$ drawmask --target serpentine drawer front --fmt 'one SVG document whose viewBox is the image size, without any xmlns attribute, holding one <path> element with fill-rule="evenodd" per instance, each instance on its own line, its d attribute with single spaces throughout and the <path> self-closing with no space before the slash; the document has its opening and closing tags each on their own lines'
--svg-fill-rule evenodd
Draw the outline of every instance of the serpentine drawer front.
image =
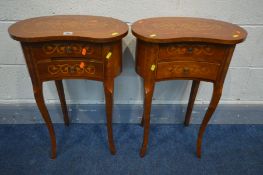
<svg viewBox="0 0 263 175">
<path fill-rule="evenodd" d="M 195 43 L 189 43 L 179 44 L 175 43 L 177 44 L 161 44 L 159 50 L 159 54 L 158 61 L 174 60 L 195 61 L 204 61 L 222 63 L 226 50 L 227 52 L 227 48 L 223 45 L 213 44 L 207 44 L 199 43 L 201 44 Z"/>
<path fill-rule="evenodd" d="M 46 42 L 40 43 L 36 45 L 33 47 L 34 51 L 34 54 L 37 59 L 38 60 L 47 59 L 54 58 L 52 59 L 67 58 L 82 58 L 88 60 L 92 60 L 103 61 L 102 54 L 102 44 L 96 44 L 84 42 L 78 42 L 74 41 L 70 42 L 65 42 L 61 41 L 63 42 Z"/>
<path fill-rule="evenodd" d="M 210 81 L 216 80 L 218 72 L 219 72 L 219 64 L 212 63 L 206 62 L 185 61 L 184 61 L 173 61 L 169 62 L 158 62 L 157 67 L 156 80 L 168 79 L 179 78 L 183 78 L 188 79 L 186 78 L 192 79 L 199 78 L 197 79 L 212 80 Z"/>
<path fill-rule="evenodd" d="M 214 86 L 212 98 L 200 128 L 197 141 L 197 155 L 201 158 L 201 143 L 203 134 L 208 123 L 221 97 L 224 80 L 234 51 L 235 45 L 245 40 L 247 34 L 245 30 L 239 26 L 224 22 L 215 20 L 197 18 L 177 17 L 159 17 L 139 20 L 132 25 L 132 33 L 137 37 L 136 56 L 136 71 L 144 80 L 144 110 L 141 123 L 144 128 L 144 134 L 143 141 L 140 153 L 142 157 L 145 155 L 147 148 L 149 133 L 151 105 L 155 82 L 172 79 L 180 79 L 193 80 L 193 82 L 185 119 L 185 126 L 189 125 L 192 110 L 195 98 L 199 87 L 200 81 L 205 81 L 212 82 Z"/>
<path fill-rule="evenodd" d="M 101 63 L 86 61 L 70 59 L 70 60 L 49 61 L 38 62 L 37 65 L 38 74 L 41 80 L 45 81 L 52 80 L 58 78 L 59 80 L 62 76 L 64 79 L 69 78 L 86 78 L 99 80 L 103 80 L 104 75 L 103 68 L 103 63 Z"/>
<path fill-rule="evenodd" d="M 112 112 L 114 84 L 114 78 L 119 75 L 122 69 L 122 38 L 127 35 L 128 29 L 128 25 L 116 19 L 105 17 L 73 15 L 62 15 L 56 16 L 32 18 L 15 23 L 9 29 L 9 33 L 12 38 L 21 42 L 22 47 L 28 69 L 32 82 L 35 99 L 40 111 L 49 131 L 52 148 L 52 158 L 56 158 L 56 139 L 53 125 L 44 101 L 42 84 L 46 81 L 55 80 L 56 86 L 61 104 L 65 124 L 69 126 L 69 121 L 67 108 L 64 93 L 62 79 L 87 79 L 101 81 L 103 82 L 105 95 L 108 138 L 110 153 L 115 154 L 116 150 L 114 145 L 112 129 Z"/>
</svg>

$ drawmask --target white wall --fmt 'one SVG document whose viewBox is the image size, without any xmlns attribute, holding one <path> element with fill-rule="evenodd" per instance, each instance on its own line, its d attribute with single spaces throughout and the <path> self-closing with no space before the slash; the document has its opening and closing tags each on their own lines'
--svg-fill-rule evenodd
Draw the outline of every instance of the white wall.
<svg viewBox="0 0 263 175">
<path fill-rule="evenodd" d="M 138 1 L 118 0 L 62 0 L 58 1 L 48 0 L 44 1 L 36 0 L 0 0 L 0 103 L 34 103 L 31 84 L 19 43 L 11 39 L 8 35 L 7 30 L 10 25 L 19 20 L 37 16 L 61 14 L 79 14 L 109 16 L 120 19 L 126 22 L 131 23 L 139 19 L 156 16 L 187 16 L 211 18 L 228 21 L 239 25 L 245 28 L 248 32 L 248 37 L 245 42 L 237 46 L 234 55 L 226 80 L 221 103 L 263 103 L 263 8 L 263 0 L 241 0 L 237 1 L 233 0 L 166 0 L 162 1 L 158 0 L 142 0 Z M 116 79 L 115 86 L 115 103 L 121 104 L 134 103 L 142 103 L 142 88 L 141 79 L 136 74 L 134 70 L 134 51 L 135 42 L 134 37 L 130 34 L 124 40 L 124 44 L 123 73 Z M 102 103 L 104 99 L 103 91 L 101 83 L 92 81 L 80 80 L 68 80 L 64 82 L 67 98 L 70 103 Z M 188 98 L 190 89 L 190 81 L 170 81 L 157 84 L 154 96 L 154 103 L 185 103 Z M 210 99 L 211 87 L 210 83 L 202 83 L 198 98 L 198 103 L 206 103 Z M 45 93 L 48 103 L 57 102 L 57 96 L 53 82 L 45 84 Z"/>
</svg>

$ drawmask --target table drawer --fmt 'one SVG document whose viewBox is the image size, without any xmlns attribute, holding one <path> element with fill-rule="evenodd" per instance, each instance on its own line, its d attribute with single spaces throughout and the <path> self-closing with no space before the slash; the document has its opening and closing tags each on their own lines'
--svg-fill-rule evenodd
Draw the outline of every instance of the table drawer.
<svg viewBox="0 0 263 175">
<path fill-rule="evenodd" d="M 224 60 L 225 54 L 227 47 L 222 45 L 216 44 L 195 44 L 186 43 L 182 44 L 161 44 L 159 48 L 159 56 L 158 61 L 176 60 L 199 61 L 212 62 L 216 62 L 220 63 Z"/>
<path fill-rule="evenodd" d="M 42 43 L 33 47 L 34 51 L 34 56 L 37 60 L 36 61 L 53 58 L 81 58 L 89 59 L 102 60 L 102 48 L 101 44 L 97 44 L 84 42 L 59 42 L 51 43 L 47 42 L 49 43 Z"/>
<path fill-rule="evenodd" d="M 101 63 L 85 61 L 80 60 L 68 61 L 63 60 L 61 61 L 43 61 L 38 63 L 37 66 L 38 72 L 41 80 L 49 80 L 61 78 L 88 78 L 101 80 L 103 79 L 104 71 L 103 64 Z"/>
<path fill-rule="evenodd" d="M 206 62 L 183 61 L 182 61 L 175 61 L 171 62 L 164 62 L 158 63 L 157 68 L 156 80 L 175 78 L 198 78 L 206 80 L 216 80 L 218 72 L 219 72 L 220 65 L 218 64 Z"/>
</svg>

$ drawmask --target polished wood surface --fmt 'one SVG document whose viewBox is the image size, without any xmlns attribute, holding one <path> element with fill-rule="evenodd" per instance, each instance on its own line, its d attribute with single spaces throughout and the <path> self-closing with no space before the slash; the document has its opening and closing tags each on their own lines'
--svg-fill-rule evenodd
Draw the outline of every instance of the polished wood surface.
<svg viewBox="0 0 263 175">
<path fill-rule="evenodd" d="M 116 19 L 104 17 L 86 16 L 53 16 L 49 17 L 39 17 L 21 21 L 10 26 L 9 30 L 10 36 L 21 42 L 26 62 L 33 86 L 33 90 L 36 102 L 49 131 L 52 147 L 51 156 L 54 160 L 56 156 L 56 137 L 51 119 L 44 101 L 43 92 L 43 83 L 46 81 L 55 80 L 55 84 L 57 89 L 61 105 L 65 125 L 69 125 L 69 120 L 62 79 L 86 79 L 102 81 L 104 86 L 106 106 L 106 113 L 108 137 L 109 149 L 112 154 L 116 154 L 112 130 L 112 113 L 114 85 L 114 78 L 121 73 L 122 67 L 122 38 L 128 33 L 128 26 L 124 23 Z M 73 35 L 64 35 L 63 31 L 73 32 Z"/>
<path fill-rule="evenodd" d="M 61 107 L 64 119 L 64 123 L 68 126 L 69 126 L 69 120 L 67 107 L 65 98 L 63 84 L 62 80 L 55 80 L 55 83 L 58 93 L 61 105 Z"/>
<path fill-rule="evenodd" d="M 234 50 L 236 44 L 246 40 L 247 33 L 244 29 L 236 25 L 220 21 L 207 19 L 193 18 L 161 17 L 159 18 L 152 18 L 139 20 L 132 25 L 132 33 L 137 37 L 136 54 L 136 71 L 144 80 L 144 111 L 141 124 L 144 128 L 144 133 L 142 146 L 140 152 L 141 157 L 145 156 L 149 137 L 151 103 L 155 82 L 167 80 L 181 79 L 184 80 L 193 80 L 189 101 L 184 123 L 187 127 L 189 125 L 192 111 L 200 83 L 200 81 L 213 82 L 213 92 L 210 104 L 200 127 L 197 142 L 197 156 L 201 158 L 201 149 L 202 139 L 205 129 L 219 102 L 222 93 L 223 85 L 225 78 Z"/>
<path fill-rule="evenodd" d="M 187 108 L 186 114 L 185 117 L 184 125 L 187 126 L 189 125 L 192 111 L 194 104 L 195 99 L 197 94 L 200 83 L 200 81 L 198 80 L 193 80 L 190 94 L 189 101 Z"/>
<path fill-rule="evenodd" d="M 128 30 L 128 26 L 124 23 L 119 20 L 112 18 L 108 17 L 96 16 L 74 15 L 58 15 L 56 16 L 52 16 L 38 17 L 24 20 L 16 23 L 9 28 L 9 33 L 14 39 L 25 42 L 35 42 L 55 40 L 77 40 L 97 42 L 103 42 L 116 41 L 121 39 L 127 34 Z"/>
<path fill-rule="evenodd" d="M 237 25 L 221 21 L 216 20 L 199 18 L 181 17 L 160 17 L 156 18 L 141 19 L 135 22 L 132 26 L 132 32 L 138 39 L 143 40 L 149 42 L 157 43 L 180 42 L 184 42 L 199 41 L 212 43 L 229 44 L 236 44 L 242 42 L 246 38 L 247 32 L 242 28 Z"/>
</svg>

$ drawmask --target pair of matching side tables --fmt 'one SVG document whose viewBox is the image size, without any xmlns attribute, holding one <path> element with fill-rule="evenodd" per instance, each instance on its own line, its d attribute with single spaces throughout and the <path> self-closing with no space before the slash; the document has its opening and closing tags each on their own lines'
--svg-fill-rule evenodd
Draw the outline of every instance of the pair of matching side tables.
<svg viewBox="0 0 263 175">
<path fill-rule="evenodd" d="M 50 133 L 52 149 L 51 159 L 56 157 L 56 139 L 53 125 L 44 101 L 43 94 L 43 82 L 54 80 L 58 93 L 64 118 L 65 125 L 69 125 L 69 120 L 63 87 L 62 79 L 89 79 L 103 82 L 105 95 L 108 137 L 109 149 L 112 154 L 116 153 L 113 139 L 112 126 L 112 115 L 114 84 L 114 78 L 121 73 L 122 67 L 122 38 L 126 36 L 128 32 L 128 25 L 116 19 L 106 17 L 74 15 L 63 15 L 61 16 L 56 16 L 32 18 L 15 23 L 9 29 L 9 33 L 12 38 L 21 42 L 22 47 L 28 69 L 32 82 L 35 99 L 39 109 Z M 213 93 L 211 101 L 200 128 L 197 141 L 197 156 L 201 158 L 201 149 L 202 137 L 206 127 L 220 99 L 224 81 L 236 44 L 241 42 L 246 39 L 247 34 L 244 29 L 236 25 L 220 21 L 197 18 L 175 17 L 160 17 L 139 20 L 132 25 L 132 33 L 137 37 L 136 54 L 136 72 L 143 78 L 144 86 L 144 110 L 141 123 L 144 128 L 143 143 L 139 154 L 142 158 L 146 153 L 149 135 L 151 103 L 154 90 L 155 82 L 174 79 L 193 80 L 191 91 L 184 124 L 189 125 L 190 118 L 200 81 L 213 82 Z"/>
</svg>

